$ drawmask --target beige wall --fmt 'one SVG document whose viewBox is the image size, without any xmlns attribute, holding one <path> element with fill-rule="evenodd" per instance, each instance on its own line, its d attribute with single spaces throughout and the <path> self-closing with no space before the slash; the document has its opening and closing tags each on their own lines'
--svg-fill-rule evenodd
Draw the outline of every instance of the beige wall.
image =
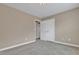
<svg viewBox="0 0 79 59">
<path fill-rule="evenodd" d="M 75 44 L 79 45 L 79 8 L 78 8 L 65 12 L 61 13 L 57 15 L 55 15 L 55 17 L 56 23 L 55 21 L 56 29 L 56 41 L 58 41 L 68 43 Z"/>
<path fill-rule="evenodd" d="M 35 29 L 34 25 L 35 27 L 34 22 L 34 18 L 36 17 L 27 14 L 16 9 L 12 8 L 9 7 L 4 5 L 0 4 L 0 49 L 3 48 L 15 45 L 21 43 L 28 42 L 34 40 L 35 40 L 35 34 L 34 27 Z"/>
<path fill-rule="evenodd" d="M 60 42 L 74 44 L 79 45 L 79 8 L 75 8 L 75 9 L 64 12 L 51 16 L 47 17 L 41 20 L 47 20 L 53 18 L 55 18 L 55 41 L 59 41 Z"/>
</svg>

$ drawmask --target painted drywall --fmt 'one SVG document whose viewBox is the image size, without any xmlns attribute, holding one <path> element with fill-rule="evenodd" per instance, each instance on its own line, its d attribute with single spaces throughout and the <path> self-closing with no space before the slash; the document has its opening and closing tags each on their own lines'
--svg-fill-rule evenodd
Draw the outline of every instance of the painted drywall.
<svg viewBox="0 0 79 59">
<path fill-rule="evenodd" d="M 55 24 L 56 28 L 54 29 L 56 29 L 55 33 L 56 31 L 56 41 L 67 43 L 79 45 L 79 8 L 77 8 L 75 9 L 61 13 L 57 15 L 55 15 Z"/>
<path fill-rule="evenodd" d="M 79 8 L 76 8 L 74 9 L 60 13 L 52 16 L 47 17 L 43 19 L 42 18 L 42 22 L 44 20 L 48 20 L 54 18 L 55 18 L 55 40 L 56 42 L 60 42 L 74 45 L 79 45 Z"/>
<path fill-rule="evenodd" d="M 28 14 L 20 11 L 16 9 L 10 7 L 0 4 L 0 49 L 5 48 L 7 47 L 16 45 L 22 43 L 29 42 L 35 40 L 35 26 L 34 19 L 35 17 Z"/>
<path fill-rule="evenodd" d="M 79 4 L 77 3 L 42 3 L 44 4 L 36 3 L 18 3 L 20 4 L 16 3 L 6 3 L 4 4 L 18 9 L 22 11 L 27 12 L 30 14 L 34 15 L 35 16 L 39 16 L 37 17 L 43 18 L 56 14 L 60 13 L 64 11 L 70 10 L 74 8 L 79 7 Z"/>
</svg>

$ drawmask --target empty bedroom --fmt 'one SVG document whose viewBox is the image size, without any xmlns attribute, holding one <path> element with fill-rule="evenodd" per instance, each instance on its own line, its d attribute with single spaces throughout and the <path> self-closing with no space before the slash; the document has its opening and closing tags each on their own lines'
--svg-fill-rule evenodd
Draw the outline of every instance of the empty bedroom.
<svg viewBox="0 0 79 59">
<path fill-rule="evenodd" d="M 79 53 L 79 3 L 0 3 L 0 55 L 78 55 Z"/>
</svg>

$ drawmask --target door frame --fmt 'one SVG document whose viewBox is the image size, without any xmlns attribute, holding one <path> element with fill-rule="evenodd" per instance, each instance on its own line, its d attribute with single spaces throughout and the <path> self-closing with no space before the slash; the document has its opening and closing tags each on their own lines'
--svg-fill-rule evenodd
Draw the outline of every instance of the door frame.
<svg viewBox="0 0 79 59">
<path fill-rule="evenodd" d="M 40 22 L 42 21 L 38 19 L 34 19 L 35 29 L 34 28 L 35 34 L 35 39 L 37 39 L 36 34 L 36 21 Z"/>
</svg>

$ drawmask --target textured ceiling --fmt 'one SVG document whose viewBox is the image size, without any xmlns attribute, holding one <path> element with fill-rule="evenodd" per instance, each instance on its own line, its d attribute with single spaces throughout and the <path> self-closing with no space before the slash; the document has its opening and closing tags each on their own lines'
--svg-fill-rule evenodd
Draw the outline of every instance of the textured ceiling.
<svg viewBox="0 0 79 59">
<path fill-rule="evenodd" d="M 75 3 L 48 3 L 44 4 L 36 3 L 7 3 L 4 5 L 9 5 L 7 6 L 13 7 L 20 10 L 35 16 L 37 16 L 41 18 L 42 18 L 56 14 L 61 12 L 69 10 L 74 8 L 79 7 L 79 4 Z"/>
</svg>

